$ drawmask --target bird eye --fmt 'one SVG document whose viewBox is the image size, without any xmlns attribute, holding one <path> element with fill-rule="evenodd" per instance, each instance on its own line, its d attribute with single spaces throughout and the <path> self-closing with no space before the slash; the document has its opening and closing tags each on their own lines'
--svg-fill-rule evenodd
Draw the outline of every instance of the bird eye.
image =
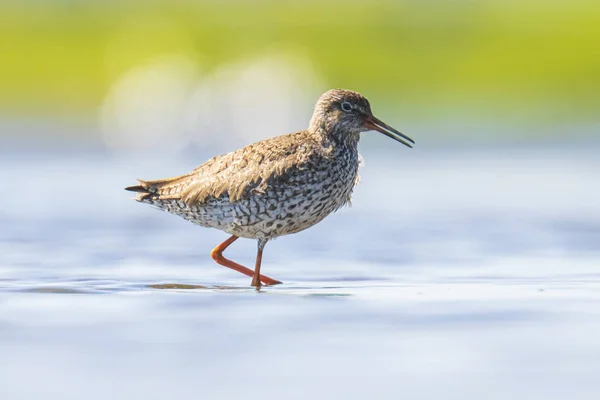
<svg viewBox="0 0 600 400">
<path fill-rule="evenodd" d="M 352 111 L 352 105 L 348 102 L 344 102 L 340 104 L 343 111 L 348 112 Z"/>
</svg>

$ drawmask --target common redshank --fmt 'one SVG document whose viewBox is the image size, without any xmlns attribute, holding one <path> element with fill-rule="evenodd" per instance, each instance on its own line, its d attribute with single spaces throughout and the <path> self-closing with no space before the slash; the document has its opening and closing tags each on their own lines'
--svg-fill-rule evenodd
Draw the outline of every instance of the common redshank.
<svg viewBox="0 0 600 400">
<path fill-rule="evenodd" d="M 136 200 L 180 216 L 198 225 L 219 229 L 232 235 L 211 251 L 211 256 L 217 263 L 252 277 L 251 285 L 259 289 L 261 284 L 272 285 L 282 283 L 260 273 L 263 250 L 268 241 L 277 237 L 302 231 L 316 224 L 332 213 L 350 202 L 353 189 L 358 182 L 359 154 L 357 149 L 361 132 L 376 130 L 409 147 L 413 140 L 373 116 L 368 100 L 358 92 L 340 89 L 326 91 L 318 100 L 308 129 L 260 141 L 230 153 L 214 157 L 187 174 L 160 180 L 138 180 L 139 185 L 127 187 L 129 191 L 138 192 Z M 240 237 L 258 240 L 258 248 L 254 271 L 224 257 L 222 252 Z"/>
</svg>

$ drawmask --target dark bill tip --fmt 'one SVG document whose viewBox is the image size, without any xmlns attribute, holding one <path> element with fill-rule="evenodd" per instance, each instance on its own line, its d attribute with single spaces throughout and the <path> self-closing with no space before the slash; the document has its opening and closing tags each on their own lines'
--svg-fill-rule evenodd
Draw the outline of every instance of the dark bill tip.
<svg viewBox="0 0 600 400">
<path fill-rule="evenodd" d="M 365 122 L 365 127 L 370 129 L 375 130 L 401 143 L 410 148 L 414 147 L 409 143 L 415 144 L 414 140 L 386 124 L 382 121 L 371 115 Z"/>
</svg>

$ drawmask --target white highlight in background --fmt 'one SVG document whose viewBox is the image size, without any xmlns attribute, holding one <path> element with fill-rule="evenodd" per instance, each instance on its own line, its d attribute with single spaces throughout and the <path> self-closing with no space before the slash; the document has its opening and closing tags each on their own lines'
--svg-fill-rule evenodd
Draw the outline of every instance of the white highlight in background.
<svg viewBox="0 0 600 400">
<path fill-rule="evenodd" d="M 100 122 L 106 146 L 113 149 L 146 152 L 157 151 L 176 154 L 189 145 L 205 148 L 229 151 L 258 140 L 303 129 L 307 126 L 312 110 L 312 105 L 319 95 L 320 81 L 309 59 L 293 52 L 272 52 L 252 59 L 221 67 L 209 75 L 201 75 L 192 60 L 182 55 L 166 55 L 144 65 L 131 69 L 120 77 L 112 87 L 100 110 Z"/>
</svg>

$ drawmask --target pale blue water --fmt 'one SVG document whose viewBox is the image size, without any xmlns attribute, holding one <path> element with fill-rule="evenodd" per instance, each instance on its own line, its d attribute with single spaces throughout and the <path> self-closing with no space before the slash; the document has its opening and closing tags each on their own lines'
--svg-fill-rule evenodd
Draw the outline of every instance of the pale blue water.
<svg viewBox="0 0 600 400">
<path fill-rule="evenodd" d="M 0 208 L 0 399 L 276 398 L 505 399 L 597 399 L 600 391 L 600 149 L 457 150 L 390 149 L 389 153 L 367 148 L 363 152 L 366 162 L 352 208 L 342 210 L 309 231 L 270 242 L 265 249 L 264 273 L 286 283 L 257 293 L 248 287 L 250 279 L 212 263 L 208 252 L 228 235 L 199 227 L 130 200 L 131 194 L 121 189 L 138 178 L 156 178 L 185 172 L 208 157 L 209 153 L 179 160 L 154 157 L 134 158 L 95 151 L 37 152 L 11 149 L 1 152 L 2 189 Z M 239 240 L 226 253 L 228 257 L 251 266 L 256 249 L 253 241 Z M 151 289 L 148 285 L 162 283 L 203 285 L 207 289 L 179 290 Z"/>
</svg>

